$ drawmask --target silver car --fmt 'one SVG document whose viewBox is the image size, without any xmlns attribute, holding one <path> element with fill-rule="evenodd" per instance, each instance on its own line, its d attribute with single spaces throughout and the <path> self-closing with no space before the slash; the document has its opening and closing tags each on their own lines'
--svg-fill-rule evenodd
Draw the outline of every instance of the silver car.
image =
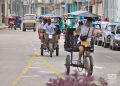
<svg viewBox="0 0 120 86">
<path fill-rule="evenodd" d="M 111 34 L 110 47 L 111 49 L 116 50 L 119 48 L 120 48 L 120 24 L 119 24 L 115 27 L 114 31 L 110 32 L 113 34 Z"/>
<path fill-rule="evenodd" d="M 112 33 L 111 32 L 116 28 L 114 27 L 118 24 L 116 23 L 108 23 L 108 24 L 102 34 L 102 46 L 105 48 L 110 44 L 111 36 Z"/>
</svg>

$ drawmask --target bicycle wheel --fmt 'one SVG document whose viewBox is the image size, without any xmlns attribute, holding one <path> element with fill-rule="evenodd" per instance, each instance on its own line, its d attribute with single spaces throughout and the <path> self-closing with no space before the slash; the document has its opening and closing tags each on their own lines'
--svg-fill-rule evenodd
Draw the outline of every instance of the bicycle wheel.
<svg viewBox="0 0 120 86">
<path fill-rule="evenodd" d="M 43 56 L 44 52 L 43 48 L 43 44 L 41 44 L 41 56 Z"/>
<path fill-rule="evenodd" d="M 66 69 L 66 74 L 69 75 L 70 73 L 70 55 L 67 55 L 66 58 L 66 65 L 65 63 Z"/>
<path fill-rule="evenodd" d="M 59 56 L 59 45 L 57 45 L 56 52 L 56 56 Z"/>
<path fill-rule="evenodd" d="M 87 74 L 88 75 L 92 75 L 93 71 L 93 60 L 92 56 L 87 56 L 89 57 L 85 57 L 84 62 L 84 67 Z"/>
</svg>

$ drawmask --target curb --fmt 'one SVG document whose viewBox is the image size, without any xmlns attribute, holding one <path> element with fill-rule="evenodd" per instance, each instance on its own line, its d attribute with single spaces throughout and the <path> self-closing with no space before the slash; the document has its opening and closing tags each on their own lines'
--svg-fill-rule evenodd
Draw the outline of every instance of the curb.
<svg viewBox="0 0 120 86">
<path fill-rule="evenodd" d="M 9 27 L 7 26 L 0 26 L 0 30 L 7 29 Z"/>
</svg>

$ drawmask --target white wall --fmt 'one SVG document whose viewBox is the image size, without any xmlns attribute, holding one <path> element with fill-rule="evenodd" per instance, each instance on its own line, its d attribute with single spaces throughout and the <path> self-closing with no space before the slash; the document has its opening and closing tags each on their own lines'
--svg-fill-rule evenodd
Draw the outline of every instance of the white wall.
<svg viewBox="0 0 120 86">
<path fill-rule="evenodd" d="M 108 0 L 108 16 L 111 22 L 112 20 L 115 21 L 120 17 L 120 0 Z"/>
<path fill-rule="evenodd" d="M 0 16 L 1 18 L 2 8 L 2 0 L 0 0 Z"/>
</svg>

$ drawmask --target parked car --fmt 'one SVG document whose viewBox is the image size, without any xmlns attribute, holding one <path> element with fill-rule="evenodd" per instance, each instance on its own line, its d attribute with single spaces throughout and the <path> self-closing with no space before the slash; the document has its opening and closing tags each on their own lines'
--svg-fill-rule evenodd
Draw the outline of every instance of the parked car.
<svg viewBox="0 0 120 86">
<path fill-rule="evenodd" d="M 95 24 L 95 35 L 96 33 L 95 38 L 95 44 L 99 45 L 100 47 L 102 43 L 102 34 L 106 27 L 108 23 L 109 22 L 100 22 L 99 24 Z"/>
<path fill-rule="evenodd" d="M 111 36 L 112 33 L 111 33 L 114 29 L 117 24 L 118 23 L 108 23 L 108 24 L 103 32 L 102 37 L 102 45 L 105 49 L 108 45 L 109 47 Z"/>
<path fill-rule="evenodd" d="M 119 48 L 120 48 L 120 24 L 119 24 L 115 27 L 114 31 L 110 32 L 113 34 L 111 34 L 110 47 L 111 49 L 116 50 Z"/>
<path fill-rule="evenodd" d="M 36 15 L 34 14 L 25 14 L 23 19 L 23 23 L 22 26 L 23 31 L 29 30 L 33 29 L 31 30 L 36 31 Z"/>
</svg>

